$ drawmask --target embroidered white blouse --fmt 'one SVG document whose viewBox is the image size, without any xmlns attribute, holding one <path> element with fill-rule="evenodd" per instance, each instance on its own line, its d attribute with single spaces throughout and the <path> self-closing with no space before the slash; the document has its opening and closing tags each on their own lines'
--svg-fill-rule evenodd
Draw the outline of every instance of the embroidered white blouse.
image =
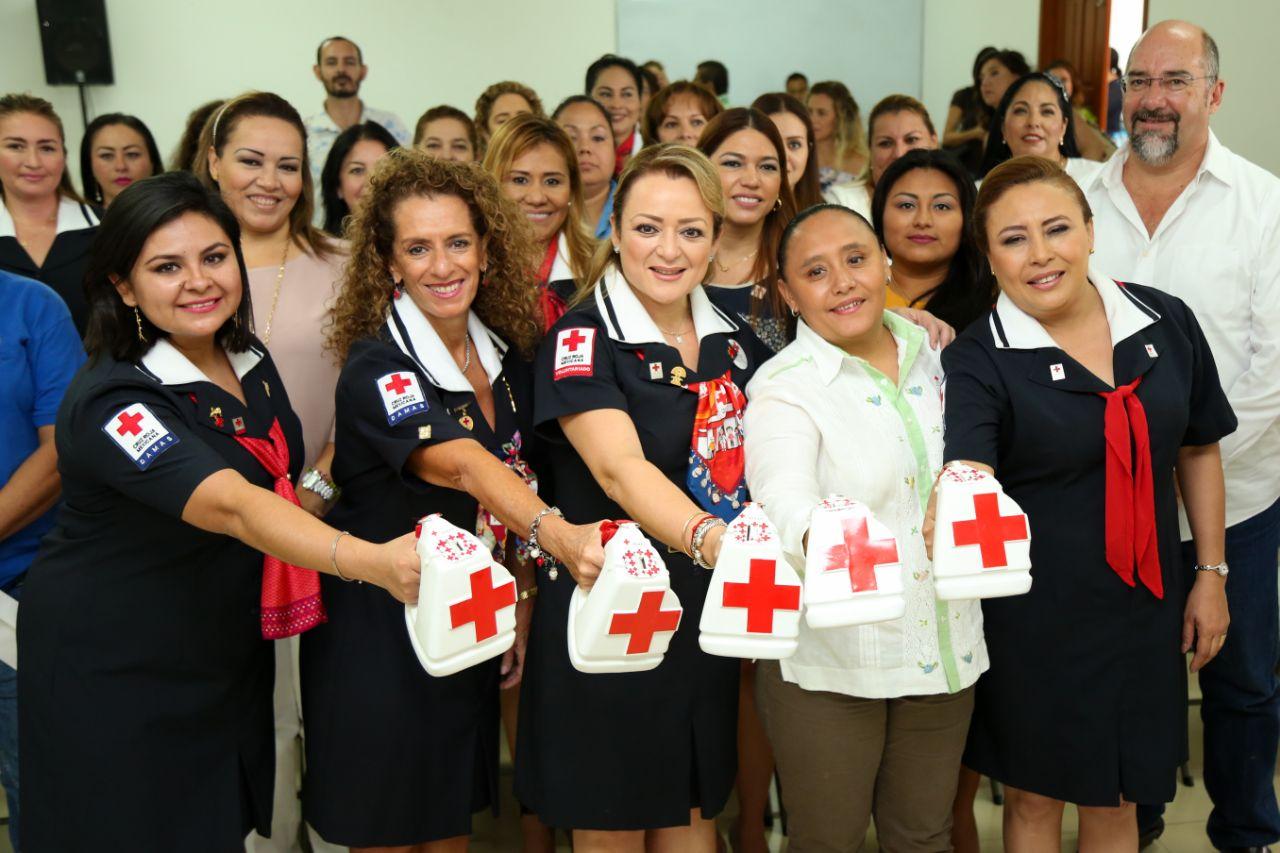
<svg viewBox="0 0 1280 853">
<path fill-rule="evenodd" d="M 784 679 L 809 690 L 834 692 L 868 698 L 887 698 L 955 692 L 972 685 L 988 666 L 979 602 L 942 602 L 937 599 L 920 529 L 929 494 L 943 458 L 940 355 L 929 348 L 922 329 L 886 311 L 884 321 L 898 345 L 899 380 L 896 384 L 865 362 L 828 343 L 801 321 L 795 341 L 763 365 L 746 389 L 748 400 L 744 427 L 747 482 L 753 499 L 759 502 L 778 529 L 787 560 L 803 574 L 803 541 L 815 503 L 834 493 L 862 501 L 898 537 L 908 611 L 901 619 L 873 625 L 811 630 L 802 620 L 797 653 L 780 663 Z"/>
</svg>

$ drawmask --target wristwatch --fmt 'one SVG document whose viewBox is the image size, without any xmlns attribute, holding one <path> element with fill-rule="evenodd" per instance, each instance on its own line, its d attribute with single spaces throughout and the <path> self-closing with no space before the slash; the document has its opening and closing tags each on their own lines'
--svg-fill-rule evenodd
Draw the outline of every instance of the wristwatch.
<svg viewBox="0 0 1280 853">
<path fill-rule="evenodd" d="M 299 481 L 299 487 L 311 491 L 328 503 L 336 499 L 340 491 L 324 474 L 314 467 L 310 467 L 304 471 Z"/>
<path fill-rule="evenodd" d="M 1215 565 L 1206 565 L 1196 564 L 1194 567 L 1195 571 L 1200 572 L 1202 571 L 1213 572 L 1224 578 L 1228 576 L 1229 570 L 1226 561 Z"/>
</svg>

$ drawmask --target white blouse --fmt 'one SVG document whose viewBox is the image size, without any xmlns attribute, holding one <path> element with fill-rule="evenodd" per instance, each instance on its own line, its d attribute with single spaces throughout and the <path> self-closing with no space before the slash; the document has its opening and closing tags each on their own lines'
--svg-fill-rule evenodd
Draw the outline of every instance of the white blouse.
<svg viewBox="0 0 1280 853">
<path fill-rule="evenodd" d="M 973 684 L 989 664 L 982 631 L 981 607 L 977 601 L 941 602 L 935 597 L 932 572 L 920 530 L 929 495 L 942 461 L 942 372 L 939 355 L 928 347 L 923 330 L 887 311 L 883 320 L 898 345 L 899 380 L 896 384 L 865 362 L 828 343 L 801 321 L 795 341 L 763 365 L 748 386 L 744 434 L 748 488 L 778 529 L 784 552 L 796 571 L 804 572 L 803 541 L 814 505 L 833 493 L 863 502 L 898 537 L 907 609 L 902 619 L 871 625 L 812 630 L 802 620 L 797 653 L 781 662 L 783 678 L 804 688 L 875 699 L 956 692 Z"/>
</svg>

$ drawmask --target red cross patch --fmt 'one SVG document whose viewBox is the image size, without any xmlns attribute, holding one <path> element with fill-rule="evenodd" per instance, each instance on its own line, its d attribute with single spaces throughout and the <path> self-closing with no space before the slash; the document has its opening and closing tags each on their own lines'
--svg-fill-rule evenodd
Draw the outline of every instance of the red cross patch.
<svg viewBox="0 0 1280 853">
<path fill-rule="evenodd" d="M 597 329 L 586 327 L 575 327 L 562 330 L 557 334 L 553 379 L 558 380 L 568 377 L 588 377 L 594 374 L 594 340 Z"/>
<path fill-rule="evenodd" d="M 377 387 L 385 409 L 388 424 L 393 426 L 408 417 L 429 410 L 417 373 L 407 371 L 399 371 L 382 376 L 377 379 Z"/>
<path fill-rule="evenodd" d="M 101 428 L 111 438 L 140 470 L 146 470 L 156 457 L 180 440 L 142 403 L 132 403 L 113 415 Z"/>
</svg>

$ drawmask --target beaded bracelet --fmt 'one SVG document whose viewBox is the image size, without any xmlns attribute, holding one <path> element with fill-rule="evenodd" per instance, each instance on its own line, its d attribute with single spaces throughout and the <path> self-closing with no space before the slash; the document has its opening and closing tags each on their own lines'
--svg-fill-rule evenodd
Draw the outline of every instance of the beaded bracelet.
<svg viewBox="0 0 1280 853">
<path fill-rule="evenodd" d="M 727 527 L 726 522 L 716 516 L 709 516 L 699 521 L 695 528 L 691 544 L 691 555 L 696 565 L 711 572 L 714 568 L 703 557 L 701 549 L 706 537 L 713 527 Z"/>
<path fill-rule="evenodd" d="M 539 540 L 540 525 L 545 516 L 554 515 L 563 519 L 563 513 L 558 507 L 548 506 L 539 511 L 530 525 L 530 533 L 527 539 L 528 547 L 528 553 L 538 567 L 547 567 L 549 579 L 555 581 L 558 577 L 558 565 L 555 559 L 541 547 Z"/>
</svg>

